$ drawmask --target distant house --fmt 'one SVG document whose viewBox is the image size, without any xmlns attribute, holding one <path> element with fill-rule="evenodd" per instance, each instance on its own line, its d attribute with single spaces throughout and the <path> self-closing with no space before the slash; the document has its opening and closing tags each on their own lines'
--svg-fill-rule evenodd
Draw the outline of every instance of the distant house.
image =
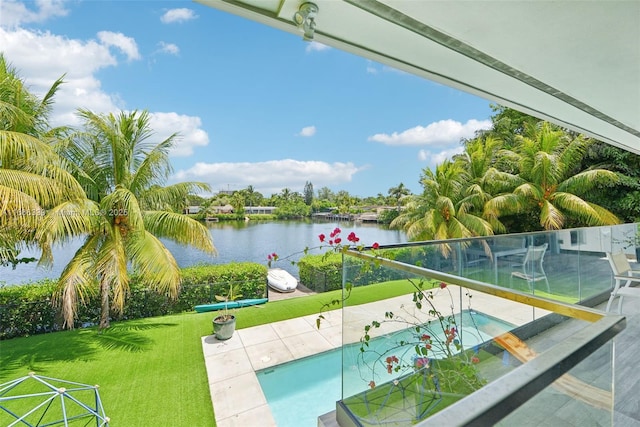
<svg viewBox="0 0 640 427">
<path fill-rule="evenodd" d="M 233 209 L 232 205 L 229 204 L 222 206 L 210 206 L 209 211 L 215 214 L 229 214 L 233 213 L 234 209 Z"/>
<path fill-rule="evenodd" d="M 272 206 L 250 206 L 252 207 L 245 206 L 244 209 L 245 210 L 245 214 L 273 214 L 274 212 L 277 208 Z"/>
<path fill-rule="evenodd" d="M 183 209 L 183 214 L 198 214 L 201 210 L 201 206 L 189 206 Z"/>
</svg>

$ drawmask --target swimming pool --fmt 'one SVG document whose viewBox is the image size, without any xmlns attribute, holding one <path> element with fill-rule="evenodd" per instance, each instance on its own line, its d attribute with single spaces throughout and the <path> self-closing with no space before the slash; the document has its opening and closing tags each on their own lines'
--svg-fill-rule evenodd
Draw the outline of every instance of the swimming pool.
<svg viewBox="0 0 640 427">
<path fill-rule="evenodd" d="M 345 346 L 344 356 L 343 349 L 337 349 L 283 364 L 259 371 L 256 374 L 278 427 L 317 427 L 317 417 L 335 409 L 336 401 L 341 400 L 341 390 L 343 386 L 342 376 L 344 375 L 345 397 L 367 390 L 368 384 L 362 380 L 361 374 L 355 364 L 360 352 L 360 345 Z M 479 312 L 464 310 L 462 314 L 462 321 L 458 324 L 476 324 L 477 328 L 470 334 L 463 333 L 465 349 L 490 340 L 494 337 L 482 331 L 486 325 L 490 325 L 504 331 L 512 329 L 513 325 Z M 372 345 L 383 343 L 386 339 L 381 338 L 372 341 Z M 345 365 L 352 369 L 342 369 L 343 357 L 345 358 Z M 395 339 L 405 331 L 394 333 Z M 388 376 L 387 380 L 393 380 L 393 376 Z"/>
</svg>

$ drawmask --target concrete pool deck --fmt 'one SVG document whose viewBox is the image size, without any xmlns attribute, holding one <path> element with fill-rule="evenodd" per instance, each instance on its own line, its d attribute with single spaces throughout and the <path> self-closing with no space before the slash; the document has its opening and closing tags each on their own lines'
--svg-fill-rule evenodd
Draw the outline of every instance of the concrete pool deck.
<svg viewBox="0 0 640 427">
<path fill-rule="evenodd" d="M 257 378 L 256 371 L 330 350 L 341 347 L 344 342 L 358 341 L 365 325 L 374 320 L 383 320 L 385 312 L 403 313 L 408 316 L 416 316 L 410 294 L 385 300 L 346 308 L 348 312 L 348 321 L 343 323 L 343 309 L 335 310 L 322 313 L 324 317 L 320 329 L 316 327 L 317 314 L 272 323 L 244 329 L 237 330 L 229 340 L 219 341 L 213 335 L 201 337 L 212 402 L 218 427 L 277 426 Z M 530 321 L 532 317 L 532 308 L 525 305 L 478 293 L 473 295 L 473 309 L 499 318 L 516 325 L 520 325 Z M 434 299 L 437 308 L 446 315 L 451 305 L 455 313 L 468 307 L 459 307 L 459 302 L 445 291 L 437 290 Z M 536 318 L 548 314 L 545 310 L 536 309 Z M 389 328 L 381 328 L 380 333 L 390 332 Z M 457 297 L 457 287 L 449 286 Z M 398 324 L 397 329 L 407 326 Z"/>
</svg>

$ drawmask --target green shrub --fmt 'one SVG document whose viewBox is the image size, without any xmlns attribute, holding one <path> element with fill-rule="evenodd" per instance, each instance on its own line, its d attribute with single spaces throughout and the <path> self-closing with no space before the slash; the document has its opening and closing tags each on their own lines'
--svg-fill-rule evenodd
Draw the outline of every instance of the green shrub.
<svg viewBox="0 0 640 427">
<path fill-rule="evenodd" d="M 300 281 L 303 285 L 316 292 L 323 292 L 341 289 L 343 272 L 342 253 L 329 253 L 319 255 L 307 255 L 301 258 L 298 262 Z M 370 262 L 355 258 L 349 256 L 349 261 L 347 275 L 349 283 L 353 286 L 358 286 L 395 280 L 403 279 L 404 275 L 397 270 L 377 267 Z M 404 262 L 411 260 L 421 259 L 425 257 L 424 251 L 417 251 L 413 248 L 402 248 L 383 252 L 382 256 Z"/>
<path fill-rule="evenodd" d="M 310 289 L 316 292 L 323 292 L 335 290 L 342 288 L 342 254 L 336 253 L 330 253 L 322 255 L 307 255 L 301 258 L 298 262 L 300 282 Z"/>
<path fill-rule="evenodd" d="M 266 296 L 266 282 L 267 266 L 249 262 L 218 265 L 203 265 L 181 269 L 182 287 L 177 300 L 171 300 L 167 296 L 144 287 L 137 276 L 130 277 L 130 291 L 121 314 L 112 313 L 112 319 L 119 320 L 159 316 L 193 310 L 193 306 L 214 302 L 217 295 L 225 294 L 231 283 L 237 283 L 243 298 L 260 298 Z M 29 284 L 5 286 L 0 286 L 0 339 L 5 339 L 54 331 L 62 329 L 62 320 L 60 308 L 54 304 L 52 297 L 55 292 L 57 284 L 56 280 L 45 280 Z M 86 304 L 79 306 L 75 327 L 79 327 L 97 324 L 100 317 L 100 299 L 97 291 L 90 295 Z"/>
</svg>

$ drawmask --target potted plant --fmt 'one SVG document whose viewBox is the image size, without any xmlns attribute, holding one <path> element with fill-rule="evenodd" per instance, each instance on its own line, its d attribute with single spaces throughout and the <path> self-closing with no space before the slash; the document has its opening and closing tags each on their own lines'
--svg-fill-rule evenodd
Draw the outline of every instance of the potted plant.
<svg viewBox="0 0 640 427">
<path fill-rule="evenodd" d="M 238 286 L 230 283 L 228 293 L 225 295 L 216 295 L 215 297 L 217 301 L 225 303 L 224 304 L 223 308 L 213 320 L 213 331 L 216 338 L 220 340 L 226 340 L 232 337 L 235 330 L 236 320 L 235 316 L 229 306 L 234 301 L 242 297 L 242 295 L 238 293 Z"/>
</svg>

